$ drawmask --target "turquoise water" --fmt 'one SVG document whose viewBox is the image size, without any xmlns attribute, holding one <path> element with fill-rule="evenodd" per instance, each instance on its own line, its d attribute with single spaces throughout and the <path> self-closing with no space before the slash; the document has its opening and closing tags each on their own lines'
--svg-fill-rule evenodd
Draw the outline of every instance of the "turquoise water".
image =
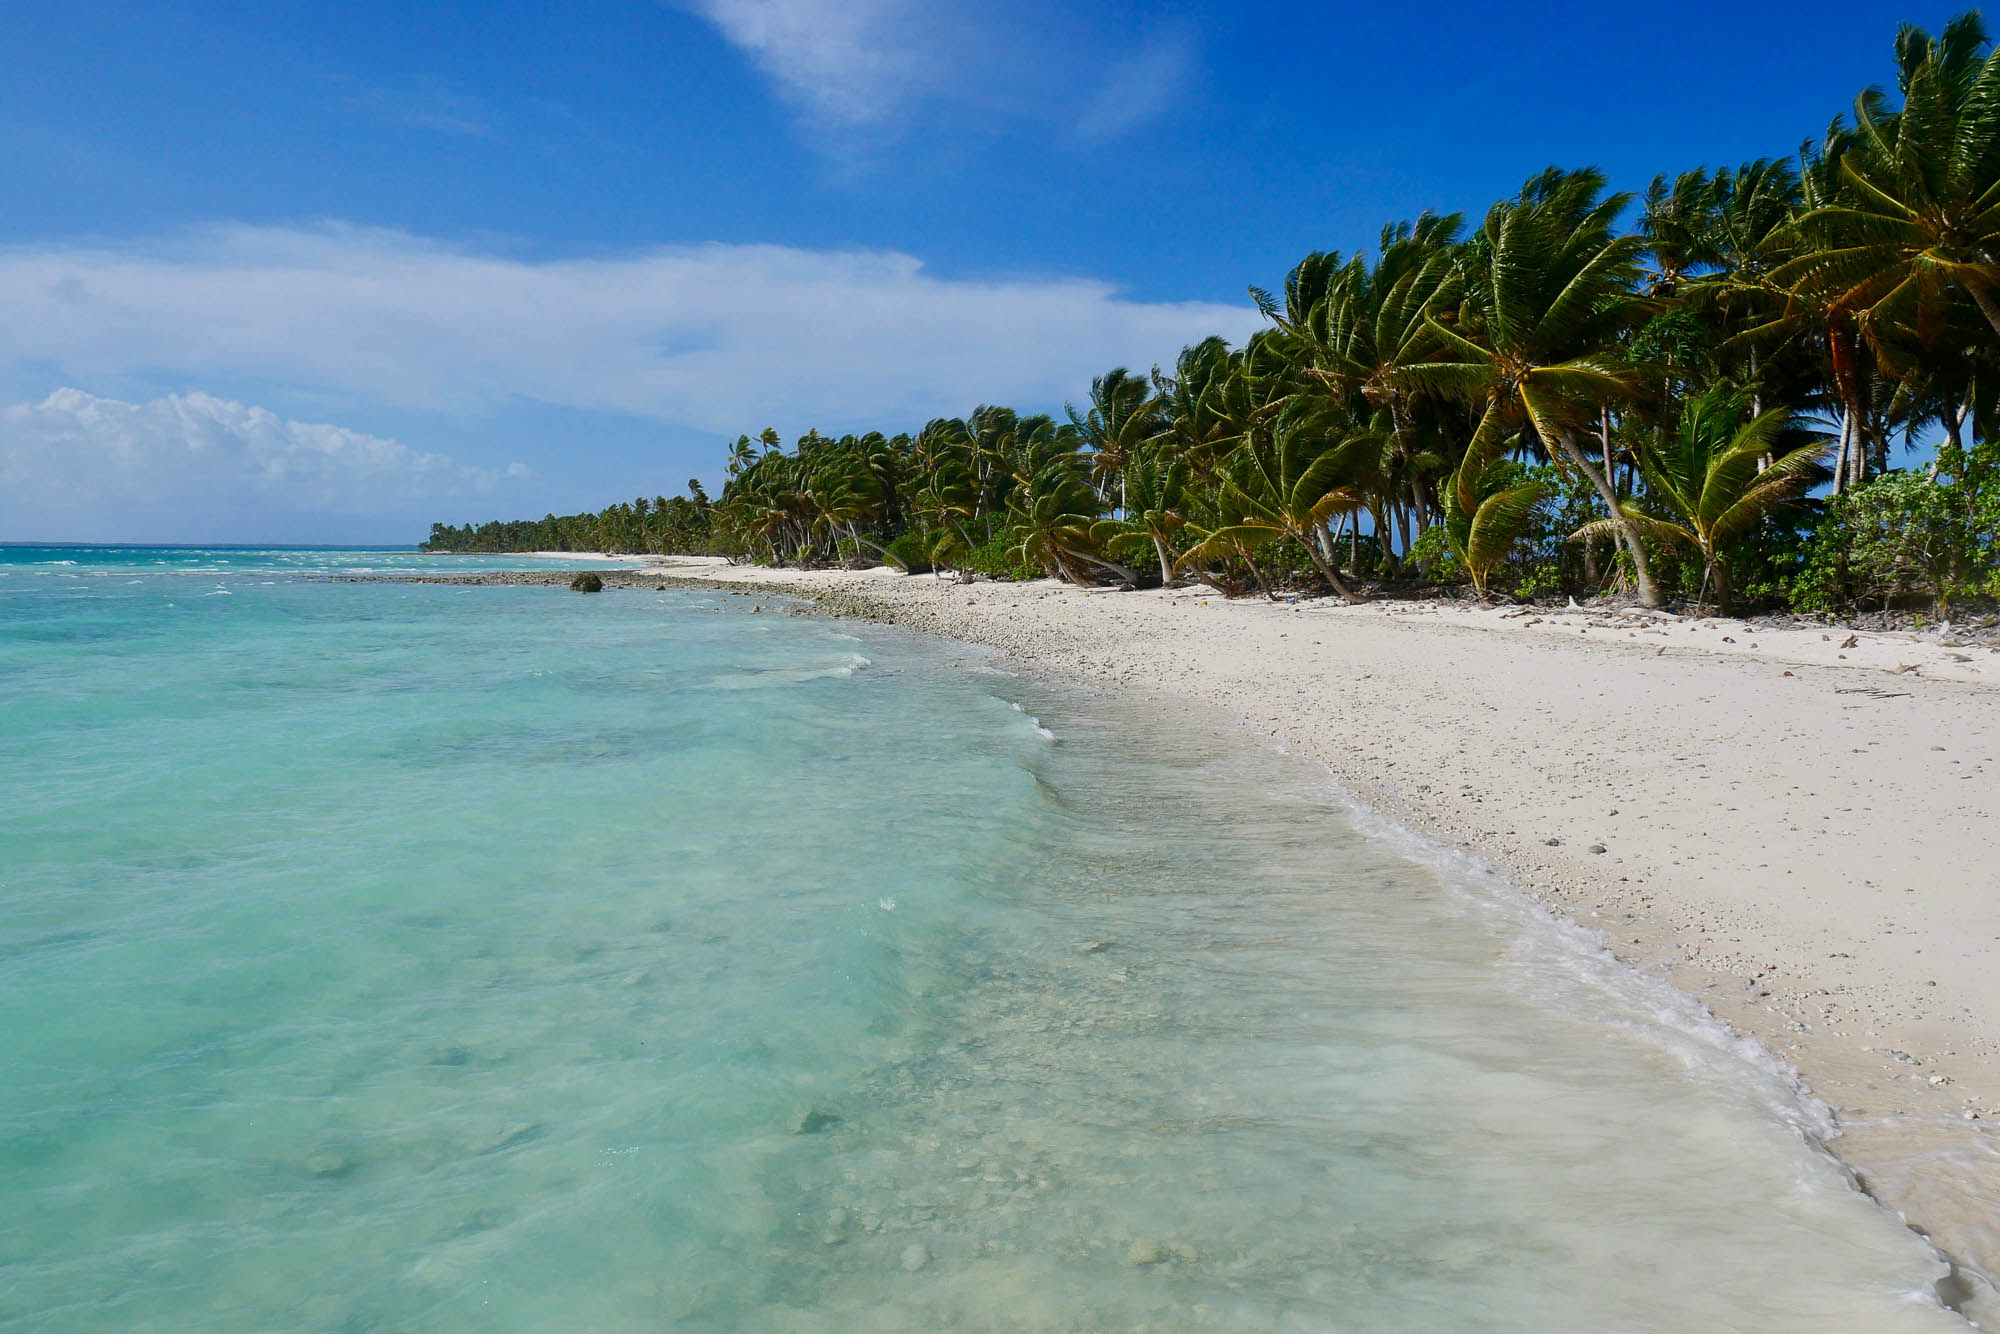
<svg viewBox="0 0 2000 1334">
<path fill-rule="evenodd" d="M 1808 1142 L 1826 1124 L 1780 1069 L 1487 878 L 1354 815 L 1321 773 L 1217 722 L 1008 673 L 972 650 L 714 594 L 311 582 L 312 569 L 501 565 L 373 553 L 0 551 L 0 1326 L 0 1330 L 1923 1330 L 1964 1328 L 1929 1296 L 1942 1265 Z"/>
</svg>

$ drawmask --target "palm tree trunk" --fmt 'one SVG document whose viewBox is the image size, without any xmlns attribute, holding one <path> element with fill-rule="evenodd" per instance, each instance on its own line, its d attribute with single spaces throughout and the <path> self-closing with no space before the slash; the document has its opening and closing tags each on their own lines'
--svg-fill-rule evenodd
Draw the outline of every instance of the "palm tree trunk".
<svg viewBox="0 0 2000 1334">
<path fill-rule="evenodd" d="M 1997 333 L 2000 333 L 2000 303 L 1996 303 L 1994 296 L 1984 283 L 1974 282 L 1965 284 L 1978 307 Z"/>
<path fill-rule="evenodd" d="M 1843 417 L 1842 466 L 1836 478 L 1835 492 L 1856 487 L 1866 480 L 1866 462 L 1861 428 L 1863 413 L 1859 359 L 1859 341 L 1848 314 L 1841 302 L 1836 302 L 1826 315 L 1830 363 Z"/>
<path fill-rule="evenodd" d="M 1239 554 L 1249 569 L 1253 579 L 1262 594 L 1267 600 L 1272 599 L 1269 586 L 1262 573 L 1240 540 L 1236 545 Z"/>
<path fill-rule="evenodd" d="M 1175 582 L 1169 550 L 1163 539 L 1157 534 L 1153 534 L 1152 539 L 1160 565 L 1163 587 L 1173 587 Z"/>
<path fill-rule="evenodd" d="M 882 556 L 896 563 L 906 574 L 910 572 L 909 566 L 902 558 L 891 551 L 885 546 L 874 542 L 855 533 L 854 539 L 858 547 L 864 546 L 874 550 Z"/>
<path fill-rule="evenodd" d="M 1415 516 L 1415 530 L 1417 536 L 1421 536 L 1432 525 L 1434 512 L 1439 508 L 1423 478 L 1412 479 L 1411 486 Z"/>
<path fill-rule="evenodd" d="M 1056 546 L 1056 550 L 1069 560 L 1083 562 L 1109 571 L 1117 575 L 1124 583 L 1136 583 L 1136 573 L 1127 566 L 1083 552 Z"/>
<path fill-rule="evenodd" d="M 1971 414 L 1972 406 L 1970 395 L 1962 404 L 1947 406 L 1941 414 L 1950 445 L 1955 449 L 1962 449 L 1964 426 Z"/>
<path fill-rule="evenodd" d="M 1368 599 L 1352 591 L 1341 579 L 1338 573 L 1312 540 L 1300 534 L 1298 540 L 1307 551 L 1317 570 L 1339 596 L 1352 606 L 1366 603 Z"/>
<path fill-rule="evenodd" d="M 1643 607 L 1656 610 L 1661 604 L 1662 599 L 1653 580 L 1643 544 L 1635 526 L 1624 515 L 1607 474 L 1600 474 L 1580 448 L 1573 432 L 1565 430 L 1557 436 L 1557 443 L 1573 465 L 1580 469 L 1592 484 L 1617 524 L 1625 546 L 1632 559 L 1639 598 Z"/>
</svg>

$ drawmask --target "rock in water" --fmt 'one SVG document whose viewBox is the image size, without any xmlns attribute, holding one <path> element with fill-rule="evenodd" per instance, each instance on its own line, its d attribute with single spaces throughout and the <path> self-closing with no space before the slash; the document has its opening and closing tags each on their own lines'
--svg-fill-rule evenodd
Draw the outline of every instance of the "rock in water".
<svg viewBox="0 0 2000 1334">
<path fill-rule="evenodd" d="M 817 1134 L 842 1123 L 843 1117 L 837 1112 L 819 1105 L 813 1105 L 802 1110 L 793 1117 L 791 1129 L 794 1134 Z"/>
<path fill-rule="evenodd" d="M 1145 1267 L 1161 1263 L 1166 1257 L 1166 1251 L 1159 1240 L 1152 1238 L 1140 1238 L 1132 1243 L 1128 1251 L 1127 1260 L 1134 1266 Z"/>
<path fill-rule="evenodd" d="M 578 573 L 571 581 L 570 586 L 571 591 L 583 593 L 595 593 L 603 591 L 604 585 L 600 576 L 593 572 Z"/>
<path fill-rule="evenodd" d="M 901 1251 L 900 1264 L 902 1269 L 911 1272 L 919 1271 L 927 1265 L 931 1257 L 925 1244 L 919 1242 L 906 1247 Z"/>
</svg>

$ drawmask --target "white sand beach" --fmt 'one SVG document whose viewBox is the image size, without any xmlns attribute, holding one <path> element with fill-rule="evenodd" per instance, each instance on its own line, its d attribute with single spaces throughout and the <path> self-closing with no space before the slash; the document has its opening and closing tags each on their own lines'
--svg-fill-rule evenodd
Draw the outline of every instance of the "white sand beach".
<svg viewBox="0 0 2000 1334">
<path fill-rule="evenodd" d="M 1933 635 L 1758 629 L 1738 621 L 1443 604 L 1229 601 L 1205 589 L 1090 592 L 1049 582 L 964 584 L 885 571 L 807 573 L 665 559 L 659 574 L 823 599 L 837 609 L 1000 649 L 1020 664 L 1217 705 L 1328 766 L 1360 800 L 1442 843 L 1467 850 L 1584 926 L 1632 965 L 1662 975 L 1792 1064 L 1838 1117 L 1837 1151 L 1872 1193 L 1974 1270 L 2000 1274 L 2000 848 L 2000 649 Z"/>
</svg>

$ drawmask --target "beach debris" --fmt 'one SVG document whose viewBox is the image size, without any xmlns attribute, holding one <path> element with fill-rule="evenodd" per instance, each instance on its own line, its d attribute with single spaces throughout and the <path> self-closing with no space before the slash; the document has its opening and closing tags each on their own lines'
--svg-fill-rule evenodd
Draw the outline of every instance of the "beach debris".
<svg viewBox="0 0 2000 1334">
<path fill-rule="evenodd" d="M 901 1252 L 899 1262 L 902 1269 L 908 1272 L 916 1272 L 926 1267 L 931 1258 L 928 1247 L 923 1242 L 915 1242 L 905 1247 Z"/>
<path fill-rule="evenodd" d="M 1545 840 L 1546 846 L 1561 846 L 1562 840 L 1559 838 L 1552 837 Z"/>
<path fill-rule="evenodd" d="M 1593 844 L 1589 847 L 1588 851 L 1593 854 L 1603 854 L 1607 852 L 1606 846 L 1600 843 L 1598 844 Z"/>
<path fill-rule="evenodd" d="M 1840 643 L 1839 647 L 1844 649 L 1849 648 L 1853 648 L 1858 646 L 1858 635 L 1850 634 Z"/>
<path fill-rule="evenodd" d="M 1087 954 L 1101 953 L 1110 947 L 1110 941 L 1092 940 L 1083 943 L 1080 947 L 1081 952 Z"/>
<path fill-rule="evenodd" d="M 596 593 L 604 590 L 603 578 L 594 572 L 583 572 L 575 575 L 570 582 L 571 591 L 582 593 Z"/>
</svg>

